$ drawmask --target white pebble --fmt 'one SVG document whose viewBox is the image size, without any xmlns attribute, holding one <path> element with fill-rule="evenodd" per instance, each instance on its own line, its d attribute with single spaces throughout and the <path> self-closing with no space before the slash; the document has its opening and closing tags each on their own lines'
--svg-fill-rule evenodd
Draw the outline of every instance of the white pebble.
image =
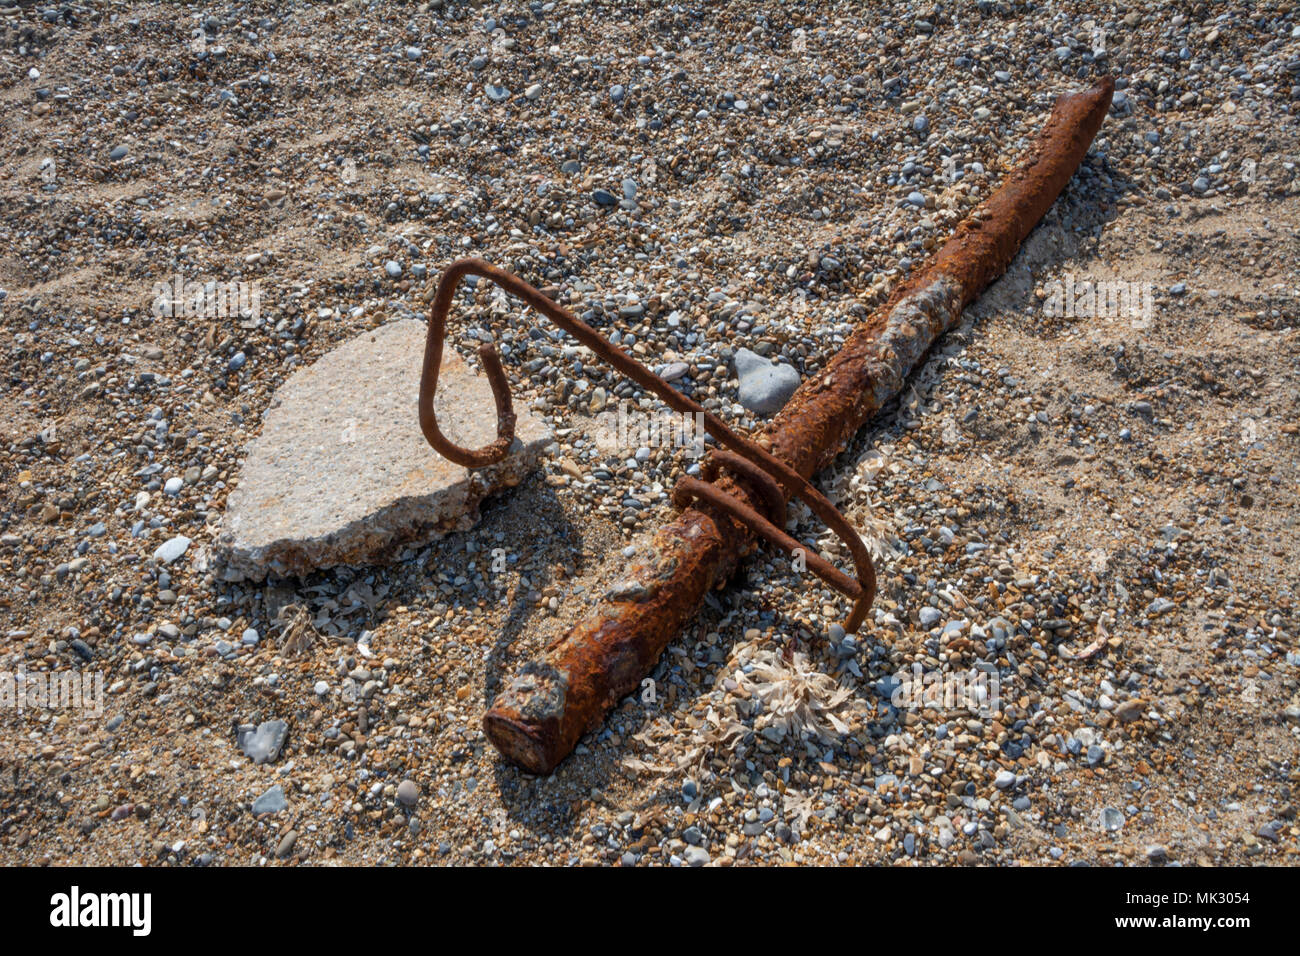
<svg viewBox="0 0 1300 956">
<path fill-rule="evenodd" d="M 191 539 L 181 534 L 168 540 L 155 551 L 154 558 L 164 564 L 169 564 L 181 557 L 191 544 Z"/>
</svg>

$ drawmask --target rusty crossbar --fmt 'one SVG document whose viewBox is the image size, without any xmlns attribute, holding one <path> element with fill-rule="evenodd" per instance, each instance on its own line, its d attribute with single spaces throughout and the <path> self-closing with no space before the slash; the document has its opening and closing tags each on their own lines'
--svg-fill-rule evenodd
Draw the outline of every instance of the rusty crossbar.
<svg viewBox="0 0 1300 956">
<path fill-rule="evenodd" d="M 449 267 L 438 288 L 431 317 L 419 400 L 421 428 L 434 448 L 452 460 L 473 468 L 497 459 L 511 443 L 512 411 L 504 374 L 493 349 L 481 352 L 498 402 L 498 438 L 488 448 L 472 451 L 454 446 L 438 431 L 433 405 L 446 319 L 457 283 L 468 273 L 487 277 L 548 317 L 619 370 L 678 410 L 702 414 L 708 431 L 725 449 L 713 451 L 704 482 L 685 479 L 674 489 L 674 501 L 683 508 L 675 521 L 659 530 L 624 575 L 583 618 L 515 674 L 484 717 L 485 734 L 508 760 L 534 773 L 550 772 L 573 748 L 582 734 L 598 726 L 606 712 L 635 689 L 711 589 L 723 586 L 757 534 L 784 548 L 793 542 L 777 527 L 783 514 L 774 497 L 797 495 L 850 547 L 860 577 L 856 583 L 809 555 L 808 565 L 832 585 L 857 599 L 850 623 L 859 623 L 875 592 L 875 574 L 861 541 L 830 503 L 806 481 L 844 449 L 857 430 L 891 398 L 936 339 L 960 320 L 961 310 L 1010 264 L 1021 243 L 1057 198 L 1082 161 L 1108 110 L 1114 87 L 1106 77 L 1090 90 L 1060 97 L 1036 143 L 990 198 L 958 227 L 946 244 L 851 335 L 824 370 L 804 381 L 779 415 L 751 440 L 742 437 L 605 341 L 594 331 L 527 284 L 479 260 L 462 260 Z"/>
</svg>

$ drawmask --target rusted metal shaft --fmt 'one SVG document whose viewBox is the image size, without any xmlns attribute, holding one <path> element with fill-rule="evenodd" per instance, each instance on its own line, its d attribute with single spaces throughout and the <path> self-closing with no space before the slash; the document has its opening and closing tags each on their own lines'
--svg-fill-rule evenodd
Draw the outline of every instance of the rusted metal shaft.
<svg viewBox="0 0 1300 956">
<path fill-rule="evenodd" d="M 857 430 L 901 388 L 904 380 L 937 338 L 959 321 L 962 309 L 1007 268 L 1024 239 L 1056 199 L 1081 163 L 1108 110 L 1114 86 L 1108 77 L 1088 91 L 1061 97 L 1029 155 L 992 196 L 962 224 L 928 264 L 902 286 L 850 338 L 824 370 L 804 381 L 785 408 L 757 437 L 755 442 L 806 479 L 833 460 Z M 623 577 L 584 618 L 517 673 L 484 717 L 485 734 L 506 758 L 537 774 L 551 771 L 571 750 L 583 733 L 595 728 L 609 709 L 636 688 L 700 604 L 709 588 L 723 585 L 754 540 L 746 525 L 704 504 L 688 508 L 655 535 Z M 713 487 L 756 512 L 763 512 L 769 491 L 724 473 Z"/>
</svg>

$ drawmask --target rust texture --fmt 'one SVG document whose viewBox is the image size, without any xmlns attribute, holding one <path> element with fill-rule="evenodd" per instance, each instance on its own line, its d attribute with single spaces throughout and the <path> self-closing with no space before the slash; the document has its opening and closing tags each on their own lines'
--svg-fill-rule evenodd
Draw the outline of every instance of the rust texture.
<svg viewBox="0 0 1300 956">
<path fill-rule="evenodd" d="M 856 331 L 826 369 L 804 382 L 780 414 L 750 444 L 709 416 L 722 430 L 707 429 L 730 450 L 754 461 L 753 448 L 764 450 L 758 461 L 787 496 L 795 489 L 829 526 L 821 505 L 838 516 L 826 498 L 804 494 L 805 479 L 829 463 L 860 428 L 893 395 L 935 340 L 959 321 L 962 309 L 1007 268 L 1024 239 L 1053 203 L 1081 163 L 1108 110 L 1114 86 L 1108 77 L 1090 90 L 1061 97 L 1027 157 L 990 198 L 965 221 L 935 256 Z M 553 769 L 617 702 L 634 690 L 698 607 L 710 587 L 722 586 L 754 541 L 751 528 L 765 535 L 777 511 L 771 504 L 772 488 L 740 467 L 709 485 L 719 496 L 690 483 L 675 490 L 675 497 L 711 502 L 686 508 L 673 522 L 658 531 L 619 584 L 606 593 L 590 613 L 546 649 L 540 659 L 523 666 L 483 718 L 486 735 L 506 758 L 529 771 L 543 774 Z M 557 307 L 534 290 L 524 291 L 502 280 L 511 278 L 483 263 L 459 264 L 461 270 L 489 276 L 556 321 Z M 669 395 L 639 379 L 613 355 L 606 359 L 680 411 L 686 399 L 662 382 Z M 421 388 L 421 420 L 430 439 L 433 389 Z M 590 347 L 595 332 L 573 319 L 581 329 L 565 328 Z M 434 306 L 449 307 L 453 285 L 445 280 Z M 434 354 L 434 324 L 431 320 L 429 353 Z M 857 535 L 837 530 L 848 542 Z"/>
</svg>

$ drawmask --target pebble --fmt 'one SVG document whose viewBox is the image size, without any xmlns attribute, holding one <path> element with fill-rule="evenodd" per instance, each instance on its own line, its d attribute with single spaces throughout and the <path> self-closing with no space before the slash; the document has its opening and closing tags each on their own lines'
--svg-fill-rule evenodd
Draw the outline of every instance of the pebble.
<svg viewBox="0 0 1300 956">
<path fill-rule="evenodd" d="M 154 551 L 154 559 L 165 565 L 171 564 L 185 554 L 191 543 L 191 539 L 183 535 L 179 535 L 169 539 Z"/>
<path fill-rule="evenodd" d="M 788 365 L 775 365 L 765 358 L 744 347 L 736 351 L 734 361 L 739 383 L 739 401 L 747 410 L 765 417 L 773 415 L 783 407 L 798 387 L 801 380 L 797 371 Z"/>
<path fill-rule="evenodd" d="M 414 806 L 418 799 L 419 795 L 419 789 L 415 783 L 409 779 L 405 779 L 398 785 L 397 792 L 397 799 L 404 805 L 409 807 Z"/>
<path fill-rule="evenodd" d="M 256 729 L 241 734 L 238 743 L 242 752 L 256 764 L 271 763 L 278 758 L 287 736 L 288 726 L 286 722 L 278 719 L 261 723 Z"/>
<path fill-rule="evenodd" d="M 711 860 L 710 854 L 704 848 L 697 846 L 688 846 L 683 852 L 682 857 L 688 865 L 692 867 L 699 867 L 707 865 Z"/>
<path fill-rule="evenodd" d="M 282 786 L 277 784 L 268 789 L 255 800 L 252 805 L 252 811 L 255 816 L 278 813 L 287 807 L 287 801 Z"/>
</svg>

